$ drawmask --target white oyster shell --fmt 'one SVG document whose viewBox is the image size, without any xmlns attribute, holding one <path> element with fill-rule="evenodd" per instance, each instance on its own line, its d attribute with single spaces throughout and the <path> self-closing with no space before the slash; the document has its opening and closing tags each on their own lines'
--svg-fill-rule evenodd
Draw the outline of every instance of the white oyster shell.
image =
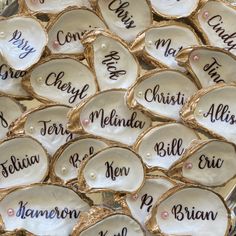
<svg viewBox="0 0 236 236">
<path fill-rule="evenodd" d="M 130 110 L 127 106 L 125 98 L 126 90 L 107 90 L 95 95 L 91 98 L 81 107 L 73 109 L 69 117 L 70 119 L 69 129 L 76 132 L 80 128 L 81 128 L 86 132 L 90 134 L 95 135 L 114 141 L 122 143 L 128 145 L 133 145 L 136 140 L 140 134 L 148 128 L 151 124 L 151 120 L 145 115 L 141 112 L 136 110 Z M 78 119 L 80 123 L 78 128 Z"/>
<path fill-rule="evenodd" d="M 218 140 L 210 140 L 203 143 L 190 153 L 188 152 L 185 154 L 186 158 L 182 161 L 184 162 L 182 167 L 181 174 L 184 179 L 185 180 L 211 187 L 220 186 L 226 183 L 236 175 L 236 147 L 231 143 L 226 142 Z M 192 164 L 191 168 L 187 168 L 188 164 Z"/>
<path fill-rule="evenodd" d="M 40 58 L 43 52 L 48 40 L 47 35 L 45 30 L 39 22 L 34 18 L 27 16 L 16 16 L 11 18 L 5 19 L 0 20 L 0 31 L 1 35 L 0 40 L 0 52 L 6 61 L 8 65 L 17 70 L 25 70 L 37 62 Z"/>
<path fill-rule="evenodd" d="M 48 185 L 44 184 L 42 185 L 37 184 L 24 188 L 16 189 L 5 196 L 0 202 L 0 214 L 3 220 L 5 229 L 10 231 L 16 229 L 23 228 L 36 235 L 42 236 L 45 235 L 58 236 L 56 235 L 67 236 L 72 233 L 72 230 L 74 226 L 79 220 L 81 212 L 89 210 L 89 206 L 87 202 L 82 199 L 79 195 L 69 188 L 55 185 Z"/>
<path fill-rule="evenodd" d="M 48 47 L 53 54 L 63 53 L 64 54 L 81 54 L 84 52 L 84 48 L 82 44 L 81 45 L 81 40 L 84 34 L 89 31 L 93 30 L 96 28 L 101 28 L 105 30 L 106 26 L 103 22 L 92 10 L 81 8 L 75 8 L 73 9 L 65 10 L 58 15 L 51 23 L 48 29 L 48 34 L 49 38 Z"/>
<path fill-rule="evenodd" d="M 45 106 L 39 109 L 33 111 L 26 115 L 26 120 L 24 124 L 24 130 L 27 135 L 31 136 L 39 141 L 46 149 L 50 155 L 53 155 L 54 153 L 60 146 L 73 139 L 75 136 L 67 130 L 67 123 L 68 121 L 66 117 L 70 107 L 59 105 L 54 106 Z"/>
<path fill-rule="evenodd" d="M 87 160 L 80 170 L 79 175 L 79 182 L 84 180 L 85 187 L 85 191 L 91 191 L 106 190 L 124 192 L 134 192 L 138 190 L 143 184 L 145 177 L 145 170 L 142 162 L 138 155 L 129 149 L 120 147 L 109 147 L 99 152 Z"/>
<path fill-rule="evenodd" d="M 78 174 L 78 170 L 81 166 L 81 163 L 99 151 L 108 146 L 104 141 L 94 138 L 90 137 L 86 137 L 82 138 L 81 136 L 81 138 L 73 140 L 63 146 L 57 151 L 53 157 L 53 171 L 55 175 L 56 176 L 60 178 L 63 182 L 67 182 L 76 178 L 77 178 Z"/>
<path fill-rule="evenodd" d="M 207 189 L 200 189 L 202 188 L 188 186 L 188 187 L 177 188 L 175 191 L 170 190 L 168 196 L 167 196 L 159 202 L 152 213 L 152 218 L 147 224 L 156 232 L 158 232 L 157 227 L 161 233 L 167 235 L 181 235 L 204 236 L 226 236 L 228 233 L 230 222 L 230 214 L 224 202 L 220 196 L 213 192 Z"/>
<path fill-rule="evenodd" d="M 35 140 L 29 137 L 25 137 L 14 137 L 10 139 L 4 140 L 0 145 L 1 158 L 0 159 L 1 171 L 0 177 L 1 175 L 0 189 L 5 189 L 14 187 L 22 185 L 30 184 L 39 182 L 44 181 L 48 173 L 49 167 L 49 162 L 48 157 L 46 152 L 40 144 Z"/>
<path fill-rule="evenodd" d="M 132 85 L 135 81 L 139 74 L 139 65 L 137 60 L 135 56 L 130 52 L 128 47 L 117 37 L 113 37 L 112 35 L 101 33 L 97 35 L 95 40 L 89 45 L 92 49 L 93 53 L 88 52 L 88 61 L 90 61 L 95 71 L 99 86 L 100 90 L 105 90 L 115 88 L 124 88 L 126 89 Z"/>
<path fill-rule="evenodd" d="M 129 216 L 124 214 L 115 214 L 105 218 L 93 225 L 82 231 L 78 236 L 84 236 L 105 235 L 119 235 L 126 236 L 124 235 L 135 236 L 143 236 L 145 235 L 139 223 Z"/>
<path fill-rule="evenodd" d="M 26 4 L 26 5 L 31 11 L 36 12 L 51 13 L 55 13 L 53 14 L 60 12 L 66 8 L 72 6 L 76 6 L 81 7 L 85 6 L 86 7 L 91 7 L 89 1 L 87 0 L 38 0 L 34 1 L 30 0 L 24 0 Z"/>
<path fill-rule="evenodd" d="M 15 100 L 8 97 L 2 96 L 0 96 L 0 139 L 4 138 L 6 135 L 8 131 L 10 124 L 14 121 L 20 116 L 22 115 L 23 111 L 23 107 L 16 101 Z"/>
<path fill-rule="evenodd" d="M 138 220 L 145 229 L 145 223 L 148 216 L 150 216 L 153 205 L 158 201 L 160 197 L 170 189 L 175 186 L 174 182 L 164 177 L 156 176 L 148 176 L 143 186 L 139 191 L 137 194 L 137 198 L 133 198 L 135 197 L 135 195 L 127 196 L 126 198 L 126 202 L 133 217 Z M 151 235 L 147 230 L 146 235 Z"/>
<path fill-rule="evenodd" d="M 196 15 L 196 24 L 199 26 L 208 42 L 208 44 L 222 48 L 223 48 L 236 55 L 236 42 L 235 38 L 236 32 L 236 27 L 233 23 L 236 15 L 235 7 L 222 1 L 215 0 L 211 0 L 206 2 Z"/>
<path fill-rule="evenodd" d="M 148 1 L 144 0 L 129 0 L 125 1 L 113 0 L 98 0 L 98 6 L 99 10 L 107 25 L 110 30 L 128 42 L 132 42 L 140 32 L 144 30 L 151 25 L 152 21 L 152 13 L 151 8 Z"/>
<path fill-rule="evenodd" d="M 189 26 L 175 22 L 161 25 L 159 26 L 154 26 L 150 28 L 145 31 L 145 40 L 144 38 L 145 49 L 144 49 L 148 56 L 151 56 L 153 60 L 165 67 L 176 69 L 180 69 L 175 59 L 176 56 L 182 49 L 187 47 L 201 44 L 201 43 L 196 34 Z"/>
<path fill-rule="evenodd" d="M 159 168 L 166 171 L 176 162 L 180 159 L 184 152 L 186 148 L 190 145 L 192 141 L 199 139 L 198 135 L 191 129 L 181 124 L 175 123 L 168 123 L 163 125 L 157 126 L 150 129 L 141 136 L 135 145 L 135 149 L 142 158 L 144 163 L 150 168 Z"/>
<path fill-rule="evenodd" d="M 162 16 L 166 18 L 177 18 L 186 17 L 192 14 L 196 9 L 199 3 L 199 0 L 190 0 L 192 1 L 186 0 L 167 0 L 169 1 L 163 0 L 151 0 L 151 3 L 154 10 L 157 14 Z"/>
<path fill-rule="evenodd" d="M 8 65 L 3 58 L 0 57 L 0 92 L 16 98 L 29 98 L 29 94 L 23 89 L 21 84 L 22 78 L 24 78 L 27 72 L 25 71 L 23 71 L 15 70 Z"/>
<path fill-rule="evenodd" d="M 159 70 L 147 74 L 140 78 L 133 87 L 129 89 L 128 94 L 128 104 L 133 108 L 139 108 L 146 111 L 150 113 L 156 117 L 158 117 L 170 120 L 180 120 L 179 112 L 185 103 L 188 98 L 194 94 L 197 90 L 196 85 L 184 74 L 178 71 L 172 70 Z"/>
<path fill-rule="evenodd" d="M 73 58 L 65 57 L 59 58 L 50 57 L 44 60 L 32 70 L 27 81 L 24 81 L 26 85 L 27 90 L 32 93 L 35 97 L 42 101 L 49 101 L 63 104 L 71 106 L 77 105 L 89 97 L 97 92 L 97 86 L 96 82 L 95 77 L 88 67 Z"/>
<path fill-rule="evenodd" d="M 236 58 L 233 54 L 230 54 L 226 51 L 219 48 L 208 46 L 204 46 L 200 47 L 195 47 L 184 50 L 177 56 L 177 61 L 188 69 L 188 70 L 193 76 L 197 83 L 198 83 L 199 87 L 204 87 L 202 88 L 208 87 L 217 83 L 231 83 L 236 82 L 235 76 Z"/>
<path fill-rule="evenodd" d="M 210 133 L 214 136 L 223 138 L 231 142 L 236 143 L 236 131 L 235 127 L 236 119 L 236 106 L 235 102 L 236 96 L 236 85 L 217 85 L 207 89 L 203 89 L 198 92 L 189 102 L 183 110 L 181 111 L 183 120 L 191 126 L 197 127 L 202 129 Z M 190 103 L 195 105 L 190 107 Z M 188 116 L 192 113 L 192 117 Z"/>
</svg>

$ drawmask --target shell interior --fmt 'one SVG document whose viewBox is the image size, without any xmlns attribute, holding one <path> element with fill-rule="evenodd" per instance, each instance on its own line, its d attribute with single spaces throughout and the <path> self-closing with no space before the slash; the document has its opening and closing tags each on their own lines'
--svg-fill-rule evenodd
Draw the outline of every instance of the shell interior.
<svg viewBox="0 0 236 236">
<path fill-rule="evenodd" d="M 6 19 L 0 21 L 1 36 L 0 41 L 0 51 L 9 66 L 17 70 L 25 70 L 37 62 L 40 58 L 47 43 L 47 36 L 45 31 L 41 24 L 35 19 L 27 16 L 24 17 L 18 16 Z"/>
<path fill-rule="evenodd" d="M 135 153 L 128 149 L 119 147 L 112 147 L 103 150 L 95 155 L 90 159 L 86 163 L 82 168 L 81 172 L 86 183 L 90 189 L 108 189 L 114 191 L 130 192 L 134 192 L 138 190 L 142 186 L 144 179 L 144 170 L 142 162 L 140 158 Z"/>
<path fill-rule="evenodd" d="M 170 123 L 172 124 L 167 124 L 151 128 L 150 130 L 143 135 L 136 145 L 136 149 L 138 153 L 142 158 L 144 163 L 150 168 L 160 168 L 164 170 L 168 170 L 173 164 L 181 158 L 186 148 L 190 146 L 191 142 L 198 139 L 197 135 L 192 129 L 188 128 L 181 124 L 175 123 Z"/>
<path fill-rule="evenodd" d="M 130 110 L 127 106 L 125 99 L 126 90 L 109 90 L 102 93 L 98 94 L 93 97 L 81 108 L 80 113 L 80 121 L 83 128 L 86 132 L 90 134 L 97 135 L 110 140 L 115 141 L 128 145 L 133 145 L 139 135 L 150 126 L 151 122 L 150 118 L 149 118 L 141 112 L 136 110 Z M 86 124 L 85 121 L 89 121 Z"/>
<path fill-rule="evenodd" d="M 30 76 L 30 84 L 34 92 L 38 96 L 51 101 L 71 106 L 77 105 L 92 95 L 96 94 L 97 88 L 95 78 L 93 74 L 89 69 L 89 68 L 80 62 L 71 58 L 57 58 L 46 62 L 35 67 L 32 72 Z"/>
</svg>

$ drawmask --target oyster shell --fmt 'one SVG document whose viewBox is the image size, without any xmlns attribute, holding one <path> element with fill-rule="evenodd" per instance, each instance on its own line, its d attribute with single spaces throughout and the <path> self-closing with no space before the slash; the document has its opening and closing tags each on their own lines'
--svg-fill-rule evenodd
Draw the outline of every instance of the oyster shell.
<svg viewBox="0 0 236 236">
<path fill-rule="evenodd" d="M 23 84 L 25 89 L 33 96 L 42 102 L 49 103 L 51 102 L 64 104 L 66 105 L 73 106 L 80 103 L 84 100 L 93 95 L 97 92 L 97 85 L 94 74 L 90 70 L 87 66 L 83 64 L 79 61 L 72 57 L 64 56 L 51 56 L 41 61 L 38 65 L 37 65 L 31 69 L 26 79 L 23 80 Z"/>
<path fill-rule="evenodd" d="M 184 187 L 177 187 L 169 191 L 153 208 L 151 217 L 146 223 L 149 230 L 153 233 L 160 233 L 166 235 L 180 235 L 203 236 L 207 235 L 210 236 L 227 236 L 230 224 L 230 212 L 221 196 L 210 190 L 194 186 L 188 186 Z"/>
<path fill-rule="evenodd" d="M 190 146 L 191 142 L 199 139 L 199 138 L 195 131 L 181 124 L 175 123 L 168 123 L 164 124 L 158 125 L 147 130 L 144 134 L 140 136 L 136 143 L 134 147 L 135 151 L 140 155 L 143 161 L 149 169 L 159 169 L 165 171 L 169 170 L 170 167 L 181 158 L 186 148 Z"/>
<path fill-rule="evenodd" d="M 166 69 L 168 70 L 156 70 L 147 73 L 143 76 L 139 78 L 135 84 L 128 90 L 127 97 L 128 105 L 132 108 L 143 110 L 157 118 L 161 118 L 169 120 L 180 120 L 179 112 L 182 107 L 185 103 L 188 98 L 194 94 L 197 90 L 196 85 L 184 74 L 178 71 L 174 70 Z"/>
<path fill-rule="evenodd" d="M 127 106 L 125 99 L 126 90 L 116 89 L 101 92 L 92 97 L 81 106 L 76 107 L 71 110 L 69 114 L 69 122 L 68 127 L 70 131 L 75 132 L 85 132 L 90 134 L 99 136 L 113 141 L 122 143 L 128 145 L 133 145 L 139 135 L 148 128 L 151 124 L 151 120 L 141 112 L 136 110 L 130 110 Z"/>
<path fill-rule="evenodd" d="M 118 37 L 106 31 L 97 30 L 86 36 L 82 42 L 85 47 L 85 56 L 88 62 L 93 69 L 96 75 L 100 89 L 103 90 L 115 88 L 123 88 L 127 89 L 133 83 L 139 75 L 140 71 L 139 63 L 136 57 L 130 52 L 128 45 L 124 42 Z"/>
<path fill-rule="evenodd" d="M 67 236 L 71 233 L 74 226 L 80 218 L 80 214 L 85 211 L 89 210 L 88 200 L 86 200 L 84 195 L 80 194 L 80 195 L 69 188 L 61 186 L 45 184 L 36 184 L 17 189 L 10 192 L 0 201 L 0 215 L 1 215 L 5 230 L 10 231 L 21 228 L 25 229 L 34 234 L 39 236 L 48 235 L 57 236 L 55 235 Z"/>
<path fill-rule="evenodd" d="M 200 88 L 204 88 L 219 83 L 235 83 L 236 81 L 234 74 L 235 74 L 236 60 L 236 56 L 222 49 L 216 47 L 208 46 L 203 46 L 197 47 L 198 46 L 184 49 L 177 55 L 176 59 L 180 65 L 185 67 L 189 71 L 196 82 Z"/>
<path fill-rule="evenodd" d="M 191 15 L 197 8 L 200 1 L 201 0 L 190 0 L 192 1 L 186 0 L 168 0 L 170 1 L 162 0 L 151 0 L 152 7 L 154 11 L 156 14 L 169 19 L 186 17 Z"/>
<path fill-rule="evenodd" d="M 128 0 L 124 1 L 112 0 L 97 0 L 97 7 L 99 12 L 107 24 L 109 29 L 117 35 L 123 39 L 128 42 L 132 42 L 140 32 L 141 32 L 151 25 L 153 20 L 152 17 L 152 12 L 151 7 L 149 1 L 145 0 Z"/>
<path fill-rule="evenodd" d="M 130 149 L 124 147 L 114 146 L 113 147 L 109 147 L 102 150 L 88 159 L 84 162 L 79 170 L 79 176 L 78 181 L 82 191 L 89 192 L 105 191 L 130 193 L 138 191 L 142 186 L 144 182 L 145 178 L 145 169 L 141 159 L 137 154 Z"/>
<path fill-rule="evenodd" d="M 1 175 L 0 190 L 8 189 L 14 187 L 22 185 L 35 183 L 44 181 L 48 174 L 49 166 L 49 161 L 48 156 L 45 150 L 38 141 L 30 137 L 20 136 L 3 140 L 0 144 L 1 162 L 0 160 L 1 170 Z"/>
<path fill-rule="evenodd" d="M 182 69 L 178 65 L 175 59 L 176 56 L 182 49 L 187 47 L 201 44 L 201 42 L 197 35 L 191 27 L 183 23 L 172 21 L 167 21 L 156 24 L 147 29 L 141 34 L 137 38 L 131 46 L 131 50 L 142 55 L 145 60 L 155 66 L 159 66 L 163 68 Z"/>
<path fill-rule="evenodd" d="M 87 0 L 44 0 L 34 0 L 36 1 L 28 0 L 24 0 L 19 3 L 21 3 L 23 8 L 26 6 L 30 11 L 35 12 L 50 13 L 54 14 L 58 13 L 62 11 L 66 8 L 71 6 L 86 7 L 90 8 L 90 2 Z"/>
<path fill-rule="evenodd" d="M 236 7 L 231 4 L 224 1 L 216 0 L 211 0 L 207 1 L 203 1 L 202 7 L 200 9 L 196 14 L 193 19 L 194 22 L 201 31 L 204 37 L 208 44 L 222 48 L 223 48 L 236 55 L 236 43 L 235 39 L 236 32 L 236 28 L 235 24 L 231 24 L 233 23 L 236 16 Z"/>
<path fill-rule="evenodd" d="M 107 146 L 106 142 L 100 139 L 90 136 L 83 136 L 73 140 L 60 147 L 53 157 L 53 161 L 51 171 L 52 169 L 52 174 L 51 179 L 64 183 L 77 178 L 78 173 L 77 172 L 81 165 L 81 163 L 99 151 Z"/>
<path fill-rule="evenodd" d="M 159 199 L 162 195 L 166 193 L 167 191 L 175 186 L 175 183 L 171 180 L 165 177 L 159 176 L 146 176 L 145 184 L 143 186 L 139 191 L 137 194 L 128 196 L 125 199 L 127 206 L 130 211 L 132 216 L 139 221 L 141 225 L 145 228 L 145 222 L 147 218 L 150 214 L 153 206 Z M 146 235 L 151 235 L 147 230 Z"/>
<path fill-rule="evenodd" d="M 67 129 L 67 114 L 69 110 L 69 106 L 59 105 L 43 105 L 33 109 L 29 110 L 20 117 L 14 124 L 11 128 L 10 132 L 15 134 L 19 133 L 23 133 L 32 137 L 39 141 L 46 149 L 50 155 L 53 155 L 56 150 L 62 145 L 76 137 L 71 133 Z"/>
<path fill-rule="evenodd" d="M 236 122 L 236 106 L 235 102 L 236 96 L 236 85 L 230 85 L 220 84 L 204 89 L 200 90 L 186 103 L 181 111 L 181 117 L 185 123 L 193 128 L 201 129 L 214 137 L 227 140 L 231 142 L 236 143 L 236 132 L 234 126 Z"/>
<path fill-rule="evenodd" d="M 179 163 L 172 167 L 171 172 L 175 173 L 180 175 L 182 181 L 199 184 L 211 187 L 215 187 L 224 185 L 231 179 L 236 176 L 236 148 L 234 144 L 227 142 L 219 140 L 208 140 L 197 143 L 197 145 L 193 145 L 191 148 L 187 149 L 185 153 Z"/>
<path fill-rule="evenodd" d="M 9 97 L 0 95 L 0 139 L 2 139 L 7 136 L 6 135 L 10 126 L 10 124 L 14 121 L 20 116 L 21 116 L 24 111 L 24 108 L 20 103 L 13 99 Z"/>
<path fill-rule="evenodd" d="M 8 65 L 3 58 L 0 57 L 0 93 L 7 95 L 8 95 L 17 99 L 30 99 L 30 95 L 24 90 L 21 84 L 22 78 L 24 78 L 27 72 L 28 71 L 23 71 L 15 70 Z"/>
<path fill-rule="evenodd" d="M 48 40 L 47 35 L 45 30 L 37 19 L 29 16 L 15 16 L 10 18 L 4 18 L 0 20 L 0 53 L 6 61 L 9 66 L 17 70 L 26 70 L 34 64 L 39 60 L 43 52 Z"/>
<path fill-rule="evenodd" d="M 90 236 L 99 235 L 103 236 L 107 235 L 119 235 L 123 236 L 127 235 L 132 236 L 144 236 L 145 234 L 140 224 L 134 219 L 130 216 L 124 213 L 120 212 L 120 213 L 112 211 L 111 209 L 103 207 L 92 207 L 89 213 L 85 213 L 81 216 L 81 220 L 74 229 L 72 236 Z"/>
<path fill-rule="evenodd" d="M 62 12 L 58 14 L 56 18 L 52 19 L 48 27 L 48 31 L 49 41 L 47 46 L 52 54 L 56 54 L 60 53 L 65 54 L 76 54 L 81 57 L 83 57 L 84 48 L 82 44 L 81 45 L 81 40 L 86 32 L 93 30 L 96 28 L 101 28 L 105 30 L 106 26 L 103 22 L 92 10 L 85 8 L 79 8 L 73 7 L 68 9 L 67 9 Z"/>
</svg>

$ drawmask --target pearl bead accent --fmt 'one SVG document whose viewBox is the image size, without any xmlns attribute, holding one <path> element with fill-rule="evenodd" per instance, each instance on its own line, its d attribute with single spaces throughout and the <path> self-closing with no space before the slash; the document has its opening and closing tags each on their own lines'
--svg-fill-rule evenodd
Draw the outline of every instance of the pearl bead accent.
<svg viewBox="0 0 236 236">
<path fill-rule="evenodd" d="M 82 121 L 83 126 L 88 126 L 90 123 L 91 122 L 87 119 L 86 119 Z"/>
<path fill-rule="evenodd" d="M 12 217 L 12 215 L 13 217 L 15 213 L 13 209 L 11 208 L 10 207 L 7 211 L 8 216 Z"/>
<path fill-rule="evenodd" d="M 169 213 L 167 211 L 163 211 L 162 213 L 161 211 L 161 218 L 165 220 L 169 217 Z"/>
<path fill-rule="evenodd" d="M 93 180 L 97 179 L 96 178 L 96 174 L 94 173 L 90 173 L 90 178 Z"/>
<path fill-rule="evenodd" d="M 203 17 L 204 19 L 208 19 L 209 15 L 209 13 L 210 12 L 207 11 L 203 12 Z"/>
<path fill-rule="evenodd" d="M 185 163 L 185 168 L 189 170 L 191 170 L 193 168 L 193 164 L 191 163 Z"/>
</svg>

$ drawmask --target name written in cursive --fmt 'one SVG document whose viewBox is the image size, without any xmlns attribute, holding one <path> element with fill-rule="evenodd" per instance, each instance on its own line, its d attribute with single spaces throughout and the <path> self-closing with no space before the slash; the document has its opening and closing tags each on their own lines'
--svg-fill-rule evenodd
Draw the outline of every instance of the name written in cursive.
<svg viewBox="0 0 236 236">
<path fill-rule="evenodd" d="M 218 36 L 226 45 L 225 49 L 229 51 L 236 49 L 236 39 L 235 41 L 236 36 L 236 32 L 231 33 L 227 33 L 225 28 L 224 27 L 224 21 L 222 16 L 220 15 L 214 15 L 214 16 L 210 18 L 207 22 L 208 24 Z"/>
<path fill-rule="evenodd" d="M 1 64 L 0 67 L 0 78 L 1 80 L 14 79 L 18 79 L 23 78 L 26 74 L 28 72 L 24 71 L 14 70 L 7 65 L 5 64 Z"/>
<path fill-rule="evenodd" d="M 156 152 L 158 156 L 162 157 L 171 156 L 181 156 L 183 153 L 185 149 L 183 147 L 183 139 L 179 138 L 174 138 L 170 143 L 160 142 L 156 143 L 154 147 L 154 151 Z"/>
<path fill-rule="evenodd" d="M 8 128 L 8 124 L 9 125 L 6 119 L 6 117 L 5 119 L 2 111 L 0 111 L 0 123 L 3 128 Z"/>
<path fill-rule="evenodd" d="M 106 68 L 109 73 L 109 78 L 112 80 L 116 80 L 121 76 L 126 74 L 127 73 L 126 70 L 117 70 L 116 64 L 118 64 L 118 62 L 120 59 L 119 53 L 116 51 L 111 51 L 109 54 L 105 55 L 105 59 L 102 62 L 102 64 L 106 66 Z"/>
<path fill-rule="evenodd" d="M 75 153 L 71 155 L 70 154 L 69 163 L 75 168 L 79 168 L 79 164 L 83 161 L 87 159 L 87 158 L 95 153 L 95 150 L 93 146 L 92 145 L 89 149 L 88 153 L 84 154 L 81 158 L 81 155 L 79 153 Z"/>
<path fill-rule="evenodd" d="M 113 236 L 127 236 L 128 232 L 128 229 L 125 227 L 123 227 L 121 231 L 122 232 L 116 233 L 118 234 L 113 234 Z M 100 231 L 98 234 L 98 236 L 108 236 L 108 232 L 109 234 L 108 230 L 104 231 Z M 110 233 L 109 236 L 112 236 Z"/>
<path fill-rule="evenodd" d="M 123 167 L 119 168 L 121 167 L 115 167 L 113 166 L 114 162 L 112 161 L 111 163 L 107 161 L 106 163 L 105 161 L 106 172 L 105 174 L 106 178 L 110 178 L 112 181 L 116 181 L 117 178 L 121 176 L 128 176 L 130 171 L 130 168 Z"/>
<path fill-rule="evenodd" d="M 183 46 L 178 47 L 180 48 L 175 49 L 172 47 L 171 46 L 172 40 L 170 39 L 157 39 L 159 40 L 155 41 L 155 45 L 157 50 L 161 48 L 164 48 L 164 56 L 166 57 L 173 56 L 171 57 L 176 57 L 176 56 L 179 52 L 180 51 L 183 49 Z"/>
<path fill-rule="evenodd" d="M 23 52 L 19 54 L 19 59 L 23 59 L 27 57 L 29 55 L 35 52 L 37 52 L 36 51 L 33 46 L 30 45 L 28 40 L 24 39 L 22 36 L 22 32 L 18 30 L 15 30 L 12 35 L 12 38 L 7 42 L 10 42 L 11 43 L 22 51 L 24 51 Z"/>
<path fill-rule="evenodd" d="M 149 213 L 153 205 L 153 202 L 154 200 L 152 196 L 147 194 L 148 193 L 144 194 L 141 198 L 141 203 L 140 208 L 141 210 L 145 208 L 144 207 L 146 208 L 146 212 Z"/>
<path fill-rule="evenodd" d="M 80 211 L 75 209 L 73 210 L 69 210 L 69 209 L 65 207 L 66 208 L 57 207 L 57 206 L 52 209 L 45 209 L 41 210 L 37 209 L 33 209 L 28 206 L 30 204 L 27 202 L 20 201 L 19 204 L 19 208 L 16 213 L 16 217 L 23 219 L 31 218 L 32 219 L 44 218 L 45 219 L 77 219 L 80 215 L 81 212 Z"/>
<path fill-rule="evenodd" d="M 186 100 L 185 95 L 180 92 L 176 93 L 176 95 L 170 95 L 170 93 L 165 93 L 161 92 L 161 94 L 159 91 L 161 87 L 158 83 L 154 88 L 150 88 L 146 89 L 146 90 L 144 94 L 144 99 L 148 102 L 154 102 L 171 105 L 184 105 L 185 101 Z"/>
<path fill-rule="evenodd" d="M 211 221 L 209 220 L 215 221 L 217 217 L 218 213 L 219 212 L 208 211 L 204 211 L 196 210 L 195 206 L 190 209 L 189 207 L 182 207 L 184 206 L 180 204 L 172 206 L 172 211 L 171 211 L 175 219 L 179 221 L 188 220 L 199 220 L 206 221 L 204 220 Z"/>
<path fill-rule="evenodd" d="M 62 79 L 65 75 L 65 72 L 62 71 L 57 74 L 55 72 L 51 72 L 46 78 L 45 83 L 47 86 L 53 86 L 57 88 L 57 89 L 67 93 L 67 94 L 71 94 L 73 95 L 69 97 L 68 102 L 71 104 L 75 102 L 77 98 L 81 99 L 81 100 L 85 98 L 88 94 L 86 93 L 89 88 L 89 86 L 90 85 L 86 84 L 80 89 L 76 89 L 76 88 L 72 86 L 71 82 L 66 83 L 66 82 L 62 83 Z"/>
<path fill-rule="evenodd" d="M 207 155 L 202 154 L 199 158 L 199 163 L 198 165 L 199 169 L 204 169 L 209 168 L 207 169 L 214 168 L 212 169 L 218 168 L 218 169 L 222 167 L 224 162 L 225 161 L 220 158 L 216 158 L 215 156 L 212 156 L 212 158 L 205 156 Z"/>
<path fill-rule="evenodd" d="M 130 3 L 125 1 L 119 0 L 113 0 L 108 4 L 108 8 L 111 12 L 112 10 L 121 21 L 124 25 L 126 29 L 136 28 L 135 21 L 134 23 L 133 17 L 128 10 L 124 10 L 127 9 L 129 7 Z"/>
<path fill-rule="evenodd" d="M 37 165 L 40 161 L 40 157 L 38 154 L 30 156 L 26 155 L 24 156 L 26 157 L 19 159 L 21 158 L 18 158 L 13 155 L 7 160 L 4 162 L 0 163 L 1 169 L 2 169 L 1 173 L 4 178 L 8 178 L 10 174 L 11 175 L 13 175 L 15 173 L 28 168 L 34 165 Z"/>
<path fill-rule="evenodd" d="M 220 104 L 218 105 L 212 104 L 207 112 L 202 115 L 206 118 L 210 117 L 210 121 L 213 123 L 216 123 L 214 122 L 219 121 L 227 123 L 231 125 L 234 125 L 236 122 L 236 120 L 235 115 L 231 114 L 230 108 L 229 105 Z"/>
<path fill-rule="evenodd" d="M 39 124 L 43 124 L 43 126 L 40 130 L 40 134 L 43 136 L 48 135 L 58 135 L 67 136 L 66 140 L 67 142 L 73 138 L 73 134 L 71 133 L 67 130 L 66 129 L 63 124 L 59 123 L 60 124 L 54 123 L 52 123 L 51 120 L 47 120 L 49 121 L 38 121 Z"/>
<path fill-rule="evenodd" d="M 203 67 L 203 70 L 212 78 L 215 83 L 224 82 L 225 82 L 222 78 L 221 80 L 221 75 L 219 74 L 217 70 L 222 66 L 217 60 L 215 57 L 210 58 L 213 60 L 213 61 L 207 64 Z"/>
<path fill-rule="evenodd" d="M 134 128 L 143 129 L 146 123 L 146 122 L 138 120 L 136 120 L 137 116 L 137 112 L 132 112 L 132 113 L 129 119 L 119 117 L 119 115 L 117 115 L 117 111 L 114 109 L 113 108 L 108 116 L 105 116 L 105 112 L 104 109 L 101 108 L 100 110 L 91 112 L 89 116 L 89 118 L 92 123 L 95 122 L 96 119 L 100 119 L 100 124 L 101 128 L 105 128 L 106 126 L 110 126 L 121 127 L 121 126 L 125 127 Z"/>
</svg>

